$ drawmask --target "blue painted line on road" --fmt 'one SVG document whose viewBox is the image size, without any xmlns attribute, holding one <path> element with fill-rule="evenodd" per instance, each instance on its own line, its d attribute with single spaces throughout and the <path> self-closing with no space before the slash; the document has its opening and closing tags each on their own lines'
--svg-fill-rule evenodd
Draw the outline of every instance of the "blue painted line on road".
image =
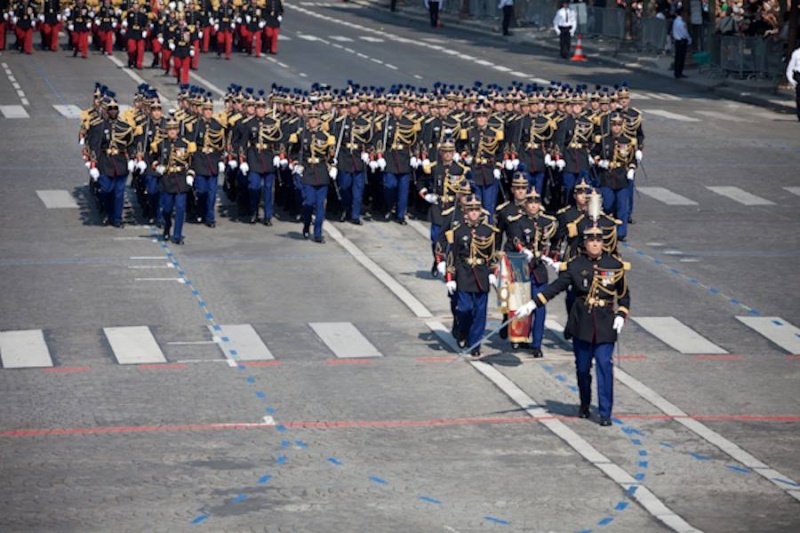
<svg viewBox="0 0 800 533">
<path fill-rule="evenodd" d="M 327 461 L 336 466 L 341 466 L 344 464 L 336 458 L 330 457 L 327 460 Z"/>
<path fill-rule="evenodd" d="M 619 425 L 624 425 L 624 423 L 621 419 L 617 418 L 612 418 L 612 423 Z"/>
<path fill-rule="evenodd" d="M 571 386 L 568 386 L 568 389 L 574 393 L 578 393 L 578 387 L 573 385 L 569 385 Z"/>
<path fill-rule="evenodd" d="M 198 304 L 201 307 L 206 307 L 206 303 L 203 301 L 199 301 Z"/>
<path fill-rule="evenodd" d="M 492 516 L 485 516 L 484 519 L 491 522 L 503 525 L 510 525 L 509 521 Z"/>
<path fill-rule="evenodd" d="M 418 499 L 429 503 L 438 504 L 436 505 L 442 504 L 442 501 L 428 496 L 419 496 Z"/>
<path fill-rule="evenodd" d="M 636 438 L 632 439 L 631 440 L 632 444 L 637 445 L 635 446 L 640 446 L 642 445 L 642 441 L 640 439 Z"/>
<path fill-rule="evenodd" d="M 222 339 L 221 340 L 226 343 L 230 341 L 229 337 L 225 336 L 224 336 L 220 338 Z M 218 326 L 214 329 L 217 330 L 218 330 L 219 327 Z"/>
<path fill-rule="evenodd" d="M 191 522 L 194 526 L 201 523 L 209 518 L 209 516 L 205 514 L 202 514 L 193 519 Z"/>
<path fill-rule="evenodd" d="M 278 425 L 274 428 L 279 432 L 286 432 L 287 430 L 287 428 L 283 425 Z"/>
<path fill-rule="evenodd" d="M 794 487 L 800 487 L 800 484 L 791 481 L 783 478 L 775 477 L 776 478 L 772 478 L 772 480 Z"/>
<path fill-rule="evenodd" d="M 384 485 L 388 484 L 388 481 L 376 476 L 369 476 L 370 481 L 375 482 L 373 483 Z"/>
<path fill-rule="evenodd" d="M 762 314 L 757 309 L 751 308 L 748 310 L 749 314 L 756 316 L 760 316 Z"/>
<path fill-rule="evenodd" d="M 639 456 L 647 456 L 648 454 L 649 453 L 645 450 L 641 449 L 638 452 Z"/>
<path fill-rule="evenodd" d="M 690 452 L 689 455 L 695 459 L 698 460 L 702 461 L 706 461 L 710 460 L 710 457 L 696 452 Z"/>
<path fill-rule="evenodd" d="M 264 475 L 260 477 L 258 481 L 258 484 L 264 484 L 268 482 L 272 477 L 271 475 Z"/>
<path fill-rule="evenodd" d="M 555 378 L 556 380 L 562 382 L 566 382 L 567 380 L 566 376 L 562 375 L 564 374 L 558 374 L 560 375 L 556 375 Z"/>
<path fill-rule="evenodd" d="M 740 301 L 734 298 L 729 298 L 729 302 L 732 304 L 736 305 L 740 305 L 741 303 Z"/>
<path fill-rule="evenodd" d="M 613 522 L 615 518 L 608 516 L 606 517 L 605 517 L 599 521 L 598 521 L 597 525 L 602 527 L 607 525 Z"/>
<path fill-rule="evenodd" d="M 265 407 L 265 412 L 269 414 L 274 414 L 276 411 L 274 407 L 268 406 L 269 407 Z"/>
<path fill-rule="evenodd" d="M 639 472 L 635 474 L 634 477 L 637 481 L 642 481 L 645 479 L 646 475 L 646 474 L 642 472 Z"/>
<path fill-rule="evenodd" d="M 265 398 L 266 395 L 265 394 L 263 391 L 257 391 L 256 394 L 257 397 L 261 399 Z"/>
<path fill-rule="evenodd" d="M 193 290 L 192 293 L 193 296 L 199 296 L 199 291 L 195 290 Z"/>
<path fill-rule="evenodd" d="M 661 442 L 659 443 L 662 447 L 669 448 L 673 448 L 675 447 L 671 444 L 666 442 Z"/>
<path fill-rule="evenodd" d="M 280 446 L 283 448 L 288 448 L 291 446 L 291 442 L 287 440 L 281 440 L 280 442 Z"/>
<path fill-rule="evenodd" d="M 552 373 L 553 371 L 553 367 L 550 365 L 543 365 L 544 370 L 549 373 Z"/>
<path fill-rule="evenodd" d="M 211 312 L 207 312 L 205 316 L 207 320 L 213 320 L 213 314 Z"/>
<path fill-rule="evenodd" d="M 577 533 L 592 533 L 592 530 L 590 529 L 583 529 L 585 530 L 581 530 Z"/>
<path fill-rule="evenodd" d="M 664 264 L 663 263 L 663 261 L 659 259 L 654 259 L 654 263 L 658 265 Z"/>
<path fill-rule="evenodd" d="M 697 284 L 698 282 L 698 280 L 694 278 L 689 278 L 688 281 L 693 284 Z"/>
<path fill-rule="evenodd" d="M 246 380 L 249 384 L 253 384 L 257 381 L 256 380 L 254 376 L 248 376 L 247 375 Z"/>
<path fill-rule="evenodd" d="M 615 506 L 614 509 L 618 511 L 620 511 L 624 510 L 629 506 L 628 502 L 623 501 L 619 501 Z"/>
<path fill-rule="evenodd" d="M 772 320 L 772 323 L 775 325 L 780 326 L 784 325 L 781 321 L 776 319 L 777 320 Z"/>
<path fill-rule="evenodd" d="M 295 445 L 302 449 L 304 449 L 308 447 L 308 445 L 302 441 L 298 440 L 296 440 L 294 441 Z"/>
<path fill-rule="evenodd" d="M 286 464 L 288 460 L 286 456 L 280 456 L 276 458 L 276 463 L 280 465 L 281 464 Z"/>
<path fill-rule="evenodd" d="M 234 349 L 230 349 L 232 350 L 229 350 L 229 354 L 233 356 L 237 356 L 238 355 L 238 351 Z"/>
<path fill-rule="evenodd" d="M 178 270 L 178 274 L 182 276 L 186 275 L 185 274 L 185 271 L 183 270 Z"/>
<path fill-rule="evenodd" d="M 745 474 L 748 474 L 752 472 L 750 469 L 736 465 L 727 465 L 727 468 L 734 471 Z"/>
<path fill-rule="evenodd" d="M 634 485 L 632 485 L 626 490 L 626 494 L 629 496 L 633 496 L 638 489 L 638 486 Z"/>
<path fill-rule="evenodd" d="M 232 500 L 233 503 L 239 503 L 244 501 L 248 498 L 247 494 L 240 494 L 235 497 Z"/>
<path fill-rule="evenodd" d="M 649 461 L 640 461 L 638 465 L 640 468 L 647 469 L 649 466 Z"/>
</svg>

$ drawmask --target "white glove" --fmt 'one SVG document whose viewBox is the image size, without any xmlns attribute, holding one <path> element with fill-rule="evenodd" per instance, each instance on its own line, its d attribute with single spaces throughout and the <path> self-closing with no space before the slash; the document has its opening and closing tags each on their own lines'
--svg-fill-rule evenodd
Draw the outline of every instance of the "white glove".
<svg viewBox="0 0 800 533">
<path fill-rule="evenodd" d="M 621 316 L 616 316 L 613 323 L 613 329 L 617 332 L 615 333 L 620 334 L 623 328 L 625 321 L 625 319 Z"/>
<path fill-rule="evenodd" d="M 195 51 L 192 47 L 189 52 L 190 57 L 194 57 L 195 55 Z"/>
<path fill-rule="evenodd" d="M 279 155 L 275 155 L 273 158 L 273 166 L 277 167 L 281 164 L 281 160 Z"/>
<path fill-rule="evenodd" d="M 488 277 L 489 283 L 492 286 L 497 287 L 498 285 L 498 280 L 494 273 L 490 273 Z"/>
<path fill-rule="evenodd" d="M 527 248 L 522 248 L 521 253 L 525 255 L 526 259 L 529 263 L 535 258 L 535 255 L 533 251 Z"/>
<path fill-rule="evenodd" d="M 548 153 L 549 154 L 545 154 L 544 161 L 545 165 L 549 167 L 554 168 L 554 163 L 550 154 Z"/>
<path fill-rule="evenodd" d="M 457 285 L 455 281 L 447 281 L 446 284 L 447 293 L 452 296 L 456 291 L 457 289 Z"/>
<path fill-rule="evenodd" d="M 298 175 L 298 176 L 302 176 L 304 172 L 304 168 L 302 165 L 298 164 L 299 165 L 295 165 L 294 169 L 294 173 Z"/>
<path fill-rule="evenodd" d="M 556 162 L 556 166 L 557 166 L 559 170 L 563 171 L 566 166 L 566 164 L 565 160 L 561 159 L 558 159 Z"/>
<path fill-rule="evenodd" d="M 415 169 L 418 168 L 420 163 L 419 162 L 418 158 L 416 156 L 412 156 L 410 159 L 410 166 Z"/>
<path fill-rule="evenodd" d="M 157 165 L 156 169 L 156 173 L 160 175 L 162 175 L 165 173 L 166 169 L 164 165 Z"/>
<path fill-rule="evenodd" d="M 136 167 L 136 162 L 133 160 L 128 160 L 127 166 L 128 172 L 128 173 L 132 173 L 133 171 Z"/>
<path fill-rule="evenodd" d="M 635 152 L 635 157 L 637 162 L 641 162 L 643 158 L 643 154 L 642 150 L 638 149 Z"/>
<path fill-rule="evenodd" d="M 217 24 L 215 24 L 213 25 L 215 32 L 218 32 L 219 30 L 219 25 Z"/>
<path fill-rule="evenodd" d="M 377 160 L 378 167 L 382 170 L 383 170 L 386 168 L 387 164 L 386 160 L 382 157 Z"/>
<path fill-rule="evenodd" d="M 531 315 L 537 307 L 535 300 L 531 300 L 519 308 L 515 311 L 514 319 L 521 319 Z"/>
<path fill-rule="evenodd" d="M 239 16 L 235 18 L 235 20 L 237 23 L 241 23 L 242 22 L 242 18 L 243 17 Z"/>
<path fill-rule="evenodd" d="M 128 22 L 127 20 L 123 20 L 121 24 L 123 28 L 127 28 L 128 26 Z"/>
<path fill-rule="evenodd" d="M 368 153 L 366 152 L 361 152 L 360 158 L 363 163 L 365 164 L 369 164 L 370 160 L 370 157 Z"/>
<path fill-rule="evenodd" d="M 588 162 L 590 166 L 594 166 L 595 165 L 595 161 L 591 154 L 588 154 Z"/>
<path fill-rule="evenodd" d="M 626 176 L 628 180 L 633 181 L 635 176 L 635 169 L 632 168 L 628 170 Z"/>
<path fill-rule="evenodd" d="M 440 276 L 444 277 L 446 273 L 446 265 L 445 261 L 441 261 L 439 262 L 438 262 L 436 267 L 438 272 Z"/>
<path fill-rule="evenodd" d="M 198 31 L 198 38 L 201 39 L 203 38 L 203 34 L 204 35 L 202 30 Z"/>
<path fill-rule="evenodd" d="M 460 154 L 458 152 L 454 152 L 453 156 L 453 160 L 456 162 L 459 162 L 461 158 Z"/>
<path fill-rule="evenodd" d="M 170 50 L 173 51 L 176 49 L 176 46 L 174 42 L 170 42 L 169 45 L 168 44 Z"/>
<path fill-rule="evenodd" d="M 235 159 L 231 159 L 228 163 L 228 166 L 232 169 L 236 169 L 238 165 L 238 163 Z"/>
<path fill-rule="evenodd" d="M 451 134 L 453 133 L 451 128 L 445 128 L 444 131 L 444 135 L 449 137 L 449 136 L 453 135 Z"/>
<path fill-rule="evenodd" d="M 112 21 L 111 25 L 112 29 L 116 29 L 117 25 L 118 24 L 114 21 Z M 43 17 L 42 18 L 43 20 Z"/>
<path fill-rule="evenodd" d="M 163 45 L 163 38 L 164 37 L 160 36 L 156 38 L 158 43 Z"/>
<path fill-rule="evenodd" d="M 192 187 L 194 182 L 194 177 L 190 175 L 187 175 L 186 180 L 187 185 L 190 187 Z"/>
<path fill-rule="evenodd" d="M 471 166 L 473 161 L 473 157 L 471 155 L 467 155 L 464 159 L 465 163 L 467 166 Z"/>
<path fill-rule="evenodd" d="M 61 22 L 63 19 L 62 15 L 60 14 L 58 14 L 57 17 L 57 21 Z"/>
<path fill-rule="evenodd" d="M 231 31 L 234 31 L 236 27 L 236 24 L 235 23 L 231 23 L 230 28 L 231 26 Z"/>
<path fill-rule="evenodd" d="M 147 166 L 145 162 L 146 161 L 141 160 L 136 163 L 136 169 L 139 170 L 140 173 L 142 173 L 146 170 Z"/>
<path fill-rule="evenodd" d="M 503 166 L 505 169 L 510 171 L 513 170 L 513 160 L 509 159 L 505 159 L 507 160 L 504 160 Z"/>
<path fill-rule="evenodd" d="M 72 24 L 68 24 L 67 28 L 70 32 L 74 31 L 74 25 Z"/>
<path fill-rule="evenodd" d="M 605 159 L 601 159 L 598 163 L 599 168 L 608 169 L 610 165 L 610 163 L 609 161 Z"/>
<path fill-rule="evenodd" d="M 329 170 L 329 175 L 332 180 L 336 180 L 338 175 L 338 169 L 335 167 L 331 167 Z"/>
<path fill-rule="evenodd" d="M 248 14 L 249 15 L 245 15 L 245 19 L 248 24 L 252 21 L 250 20 L 252 20 L 250 15 Z"/>
<path fill-rule="evenodd" d="M 424 168 L 429 167 L 431 164 L 430 160 L 427 158 L 425 158 L 421 163 Z"/>
<path fill-rule="evenodd" d="M 40 22 L 44 22 L 44 16 L 45 15 L 41 14 L 39 16 L 38 14 L 38 19 Z"/>
<path fill-rule="evenodd" d="M 147 38 L 148 34 L 149 33 L 145 30 L 143 31 L 142 32 L 142 38 L 145 39 Z"/>
<path fill-rule="evenodd" d="M 540 259 L 546 265 L 552 267 L 554 263 L 554 262 L 549 256 L 543 255 L 542 255 Z"/>
<path fill-rule="evenodd" d="M 265 21 L 260 21 L 258 25 L 259 29 L 263 29 L 265 26 Z"/>
<path fill-rule="evenodd" d="M 520 159 L 516 158 L 510 161 L 512 161 L 512 170 L 516 170 L 518 167 L 520 163 Z"/>
<path fill-rule="evenodd" d="M 563 262 L 558 261 L 553 261 L 550 265 L 557 274 L 560 270 L 562 263 Z"/>
<path fill-rule="evenodd" d="M 279 23 L 283 21 L 281 20 L 283 19 L 282 15 L 279 15 L 277 18 L 277 19 Z"/>
<path fill-rule="evenodd" d="M 169 9 L 172 11 L 173 11 L 176 9 L 176 5 L 175 1 L 170 1 L 168 4 Z"/>
<path fill-rule="evenodd" d="M 221 161 L 218 164 L 218 174 L 223 174 L 225 171 L 225 163 Z"/>
<path fill-rule="evenodd" d="M 499 180 L 501 177 L 502 176 L 501 171 L 499 168 L 495 168 L 493 171 L 493 176 L 496 177 L 494 178 Z"/>
<path fill-rule="evenodd" d="M 370 169 L 374 172 L 377 170 L 378 166 L 378 165 L 377 161 L 369 161 L 368 165 Z"/>
<path fill-rule="evenodd" d="M 242 162 L 240 166 L 240 171 L 241 171 L 243 175 L 247 175 L 249 172 L 249 164 L 246 162 Z"/>
<path fill-rule="evenodd" d="M 85 140 L 84 138 L 80 138 L 79 140 L 79 144 L 80 146 L 84 146 L 85 144 Z"/>
<path fill-rule="evenodd" d="M 431 204 L 436 204 L 438 200 L 438 196 L 435 194 L 431 193 L 427 193 L 423 197 L 425 201 Z"/>
<path fill-rule="evenodd" d="M 89 170 L 89 174 L 93 181 L 97 181 L 99 178 L 100 174 L 98 169 L 96 168 L 92 168 Z"/>
<path fill-rule="evenodd" d="M 338 168 L 338 158 L 334 157 L 331 162 L 332 167 L 333 166 L 337 166 Z"/>
<path fill-rule="evenodd" d="M 288 159 L 287 159 L 284 158 L 279 160 L 280 164 L 280 165 L 282 168 L 286 168 L 288 165 Z"/>
<path fill-rule="evenodd" d="M 85 161 L 85 163 L 84 164 L 87 169 L 88 170 L 92 168 L 92 163 L 89 161 Z"/>
</svg>

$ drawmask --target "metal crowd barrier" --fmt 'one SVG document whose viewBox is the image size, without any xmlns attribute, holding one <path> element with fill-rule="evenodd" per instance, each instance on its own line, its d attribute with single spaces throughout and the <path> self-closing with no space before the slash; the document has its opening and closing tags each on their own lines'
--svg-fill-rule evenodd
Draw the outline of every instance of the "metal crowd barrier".
<svg viewBox="0 0 800 533">
<path fill-rule="evenodd" d="M 719 41 L 719 66 L 726 72 L 735 74 L 741 78 L 753 78 L 757 77 L 770 78 L 779 78 L 783 72 L 783 46 L 780 42 L 763 39 L 759 37 L 716 36 Z M 712 62 L 715 57 L 712 51 Z"/>
</svg>

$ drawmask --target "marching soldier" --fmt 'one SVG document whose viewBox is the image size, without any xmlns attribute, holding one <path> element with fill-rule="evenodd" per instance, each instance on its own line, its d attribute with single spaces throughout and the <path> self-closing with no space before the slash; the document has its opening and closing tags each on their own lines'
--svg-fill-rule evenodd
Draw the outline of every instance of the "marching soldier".
<svg viewBox="0 0 800 533">
<path fill-rule="evenodd" d="M 174 62 L 174 71 L 178 84 L 189 84 L 189 72 L 192 59 L 195 55 L 195 49 L 193 43 L 195 38 L 182 15 L 178 21 L 178 25 L 176 31 L 169 37 L 168 46 L 172 53 L 172 57 Z"/>
<path fill-rule="evenodd" d="M 118 228 L 122 227 L 122 216 L 126 183 L 128 175 L 133 170 L 135 163 L 129 152 L 134 140 L 134 128 L 119 118 L 119 108 L 113 94 L 109 94 L 104 102 L 105 119 L 96 124 L 88 131 L 86 143 L 89 148 L 91 164 L 90 175 L 98 184 L 102 210 L 105 216 L 104 224 L 110 224 Z"/>
<path fill-rule="evenodd" d="M 465 214 L 464 221 L 455 225 L 446 235 L 449 246 L 446 262 L 446 285 L 448 294 L 455 295 L 458 328 L 456 338 L 460 347 L 471 347 L 471 355 L 476 358 L 481 356 L 479 343 L 486 326 L 488 295 L 492 286 L 498 286 L 495 271 L 497 229 L 489 224 L 483 213 L 481 201 L 473 194 L 464 203 Z"/>
<path fill-rule="evenodd" d="M 236 16 L 235 9 L 229 4 L 228 0 L 221 0 L 219 7 L 214 14 L 213 20 L 214 20 L 213 28 L 217 36 L 217 55 L 218 57 L 224 52 L 226 60 L 230 60 L 233 40 L 233 36 L 236 26 L 235 20 Z"/>
<path fill-rule="evenodd" d="M 333 163 L 338 169 L 337 178 L 341 199 L 342 209 L 339 218 L 341 222 L 348 220 L 355 225 L 361 225 L 361 212 L 366 176 L 366 165 L 370 159 L 368 150 L 372 140 L 372 123 L 362 116 L 359 109 L 359 99 L 354 95 L 347 100 L 347 109 L 346 114 L 332 121 L 331 133 L 336 140 L 335 158 Z"/>
<path fill-rule="evenodd" d="M 589 177 L 590 162 L 592 161 L 590 150 L 594 126 L 590 119 L 583 113 L 583 96 L 575 95 L 565 106 L 569 113 L 559 123 L 556 142 L 558 147 L 557 166 L 562 172 L 562 182 L 564 198 L 564 203 L 571 201 L 573 191 L 576 181 Z"/>
<path fill-rule="evenodd" d="M 336 167 L 329 167 L 331 153 L 334 148 L 335 141 L 333 137 L 324 132 L 320 126 L 320 110 L 312 109 L 305 113 L 305 124 L 289 138 L 292 144 L 293 166 L 293 171 L 299 178 L 303 193 L 303 237 L 309 240 L 312 211 L 314 212 L 314 242 L 325 243 L 322 233 L 322 226 L 325 214 L 325 203 L 331 178 L 336 179 Z"/>
<path fill-rule="evenodd" d="M 96 13 L 94 20 L 97 37 L 101 51 L 104 55 L 112 55 L 114 34 L 117 27 L 117 17 L 115 8 L 111 5 L 111 0 L 103 0 L 103 3 Z"/>
<path fill-rule="evenodd" d="M 133 2 L 122 23 L 126 38 L 126 46 L 128 57 L 128 67 L 142 70 L 145 47 L 145 43 L 148 35 L 148 19 L 147 14 L 141 11 L 138 2 Z"/>
<path fill-rule="evenodd" d="M 412 167 L 418 165 L 417 158 L 412 155 L 411 151 L 416 142 L 418 132 L 422 127 L 405 113 L 402 101 L 399 96 L 393 96 L 390 103 L 390 113 L 383 118 L 376 136 L 382 147 L 378 147 L 378 166 L 384 171 L 383 180 L 385 210 L 385 220 L 389 220 L 395 210 L 395 221 L 402 225 L 406 224 L 406 215 L 410 185 L 410 175 Z"/>
<path fill-rule="evenodd" d="M 15 34 L 17 41 L 17 45 L 21 53 L 32 54 L 33 48 L 33 31 L 36 25 L 37 17 L 35 7 L 27 0 L 23 0 L 14 8 L 11 20 L 15 30 Z"/>
<path fill-rule="evenodd" d="M 622 116 L 624 120 L 623 127 L 623 133 L 628 137 L 636 139 L 636 146 L 635 157 L 637 166 L 641 164 L 643 158 L 644 142 L 645 137 L 642 124 L 643 120 L 643 115 L 639 109 L 630 106 L 630 92 L 626 83 L 617 91 L 618 102 L 618 106 L 617 110 Z M 630 211 L 627 222 L 633 224 L 633 217 L 635 181 L 631 179 L 628 183 L 630 191 Z"/>
<path fill-rule="evenodd" d="M 149 116 L 141 128 L 141 134 L 136 141 L 136 154 L 137 158 L 136 169 L 140 174 L 140 178 L 143 182 L 144 196 L 141 205 L 144 217 L 150 224 L 155 224 L 162 228 L 164 223 L 163 214 L 160 209 L 160 202 L 159 175 L 156 171 L 157 164 L 155 148 L 166 136 L 166 119 L 163 115 L 161 102 L 156 94 L 151 94 L 149 104 Z"/>
<path fill-rule="evenodd" d="M 509 232 L 513 223 L 526 214 L 526 199 L 528 195 L 529 183 L 523 172 L 516 172 L 511 183 L 511 200 L 503 203 L 497 207 L 497 212 L 495 216 L 496 226 L 500 234 L 501 238 L 498 238 L 498 245 L 502 244 L 502 235 L 506 237 L 504 250 L 507 252 L 517 252 L 516 247 Z"/>
<path fill-rule="evenodd" d="M 630 265 L 603 251 L 602 231 L 594 227 L 584 234 L 584 253 L 561 265 L 558 279 L 543 289 L 527 304 L 518 310 L 517 316 L 531 314 L 538 306 L 544 306 L 558 294 L 571 286 L 576 293 L 577 298 L 569 316 L 564 332 L 572 336 L 580 401 L 579 418 L 590 418 L 592 359 L 596 364 L 600 426 L 610 426 L 613 404 L 613 347 L 630 312 L 630 293 L 626 281 L 626 273 Z"/>
<path fill-rule="evenodd" d="M 54 52 L 58 50 L 58 37 L 61 30 L 63 17 L 62 13 L 60 0 L 44 0 L 42 4 L 42 11 L 39 16 L 42 47 L 43 50 L 49 50 Z M 2 27 L 2 21 L 0 21 L 0 27 Z M 0 50 L 4 49 L 0 44 Z"/>
<path fill-rule="evenodd" d="M 194 172 L 191 168 L 191 162 L 195 148 L 194 144 L 179 136 L 179 122 L 172 117 L 166 124 L 166 138 L 162 140 L 154 147 L 155 157 L 155 167 L 158 178 L 161 195 L 160 204 L 164 220 L 163 237 L 165 242 L 169 240 L 171 235 L 173 244 L 181 245 L 185 243 L 182 231 L 186 209 L 186 193 L 192 186 L 194 182 Z"/>
<path fill-rule="evenodd" d="M 193 133 L 193 141 L 196 148 L 191 167 L 195 174 L 194 188 L 198 198 L 198 215 L 206 225 L 211 228 L 215 227 L 215 209 L 218 181 L 218 175 L 224 173 L 225 168 L 224 157 L 226 138 L 226 130 L 214 116 L 213 101 L 207 96 L 201 104 L 201 117 L 198 121 Z"/>
<path fill-rule="evenodd" d="M 626 241 L 628 219 L 630 212 L 631 190 L 627 182 L 634 180 L 636 167 L 636 152 L 637 148 L 636 139 L 628 137 L 623 133 L 624 119 L 621 115 L 615 112 L 610 118 L 611 131 L 603 136 L 597 152 L 594 157 L 597 166 L 600 170 L 600 191 L 603 197 L 603 210 L 621 220 L 617 233 L 619 241 Z"/>
<path fill-rule="evenodd" d="M 474 115 L 475 125 L 467 133 L 467 141 L 465 161 L 472 168 L 472 179 L 476 194 L 481 200 L 485 209 L 490 213 L 489 222 L 493 220 L 499 193 L 505 198 L 505 193 L 500 182 L 502 165 L 498 160 L 498 154 L 502 155 L 500 151 L 500 144 L 504 139 L 504 133 L 501 127 L 492 127 L 489 123 L 489 109 L 482 105 L 475 109 Z"/>
<path fill-rule="evenodd" d="M 197 70 L 199 65 L 199 58 L 201 51 L 201 42 L 204 36 L 204 24 L 205 26 L 204 15 L 199 11 L 197 3 L 189 2 L 186 9 L 185 16 L 186 23 L 192 37 L 192 49 L 194 53 L 192 57 L 190 66 L 191 70 Z"/>
<path fill-rule="evenodd" d="M 544 213 L 540 197 L 534 189 L 529 189 L 525 197 L 525 211 L 523 215 L 512 221 L 508 230 L 510 243 L 513 250 L 525 255 L 529 265 L 531 290 L 531 297 L 535 299 L 547 284 L 548 280 L 547 265 L 554 263 L 548 256 L 550 241 L 556 231 L 558 224 L 555 218 Z M 546 309 L 542 307 L 535 310 L 531 331 L 531 342 L 532 356 L 539 359 L 543 356 L 541 348 L 546 317 Z"/>
<path fill-rule="evenodd" d="M 90 27 L 92 20 L 89 9 L 86 5 L 85 0 L 77 0 L 76 6 L 72 9 L 68 25 L 68 29 L 72 37 L 73 57 L 77 57 L 79 52 L 85 60 L 88 56 L 88 42 Z"/>
</svg>

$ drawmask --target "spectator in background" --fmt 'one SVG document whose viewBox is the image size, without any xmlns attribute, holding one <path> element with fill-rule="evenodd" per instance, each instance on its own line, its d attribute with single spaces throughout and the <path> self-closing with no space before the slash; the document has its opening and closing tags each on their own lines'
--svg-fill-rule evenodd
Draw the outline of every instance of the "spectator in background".
<svg viewBox="0 0 800 533">
<path fill-rule="evenodd" d="M 570 57 L 571 45 L 571 38 L 575 33 L 577 26 L 577 14 L 569 6 L 569 0 L 562 0 L 561 4 L 562 6 L 556 13 L 553 23 L 555 33 L 560 37 L 560 54 L 562 58 L 567 59 Z"/>
<path fill-rule="evenodd" d="M 798 48 L 794 50 L 788 63 L 785 74 L 787 79 L 795 90 L 796 106 L 796 110 L 798 121 L 800 121 L 800 45 Z"/>
<path fill-rule="evenodd" d="M 505 37 L 511 35 L 509 28 L 511 20 L 513 13 L 513 0 L 499 0 L 498 9 L 501 9 L 503 14 L 502 23 L 502 33 Z"/>
<path fill-rule="evenodd" d="M 716 33 L 727 36 L 737 34 L 739 30 L 738 24 L 733 15 L 733 9 L 728 6 L 723 16 L 718 19 L 716 25 Z"/>
<path fill-rule="evenodd" d="M 674 64 L 674 76 L 676 79 L 687 78 L 683 73 L 686 55 L 688 48 L 692 41 L 685 21 L 683 18 L 683 9 L 679 8 L 676 12 L 676 17 L 672 26 L 672 35 L 675 47 Z"/>
<path fill-rule="evenodd" d="M 440 9 L 442 9 L 444 5 L 444 0 L 424 0 L 425 7 L 428 9 L 430 16 L 430 23 L 433 28 L 441 28 L 441 25 L 439 17 Z"/>
</svg>

